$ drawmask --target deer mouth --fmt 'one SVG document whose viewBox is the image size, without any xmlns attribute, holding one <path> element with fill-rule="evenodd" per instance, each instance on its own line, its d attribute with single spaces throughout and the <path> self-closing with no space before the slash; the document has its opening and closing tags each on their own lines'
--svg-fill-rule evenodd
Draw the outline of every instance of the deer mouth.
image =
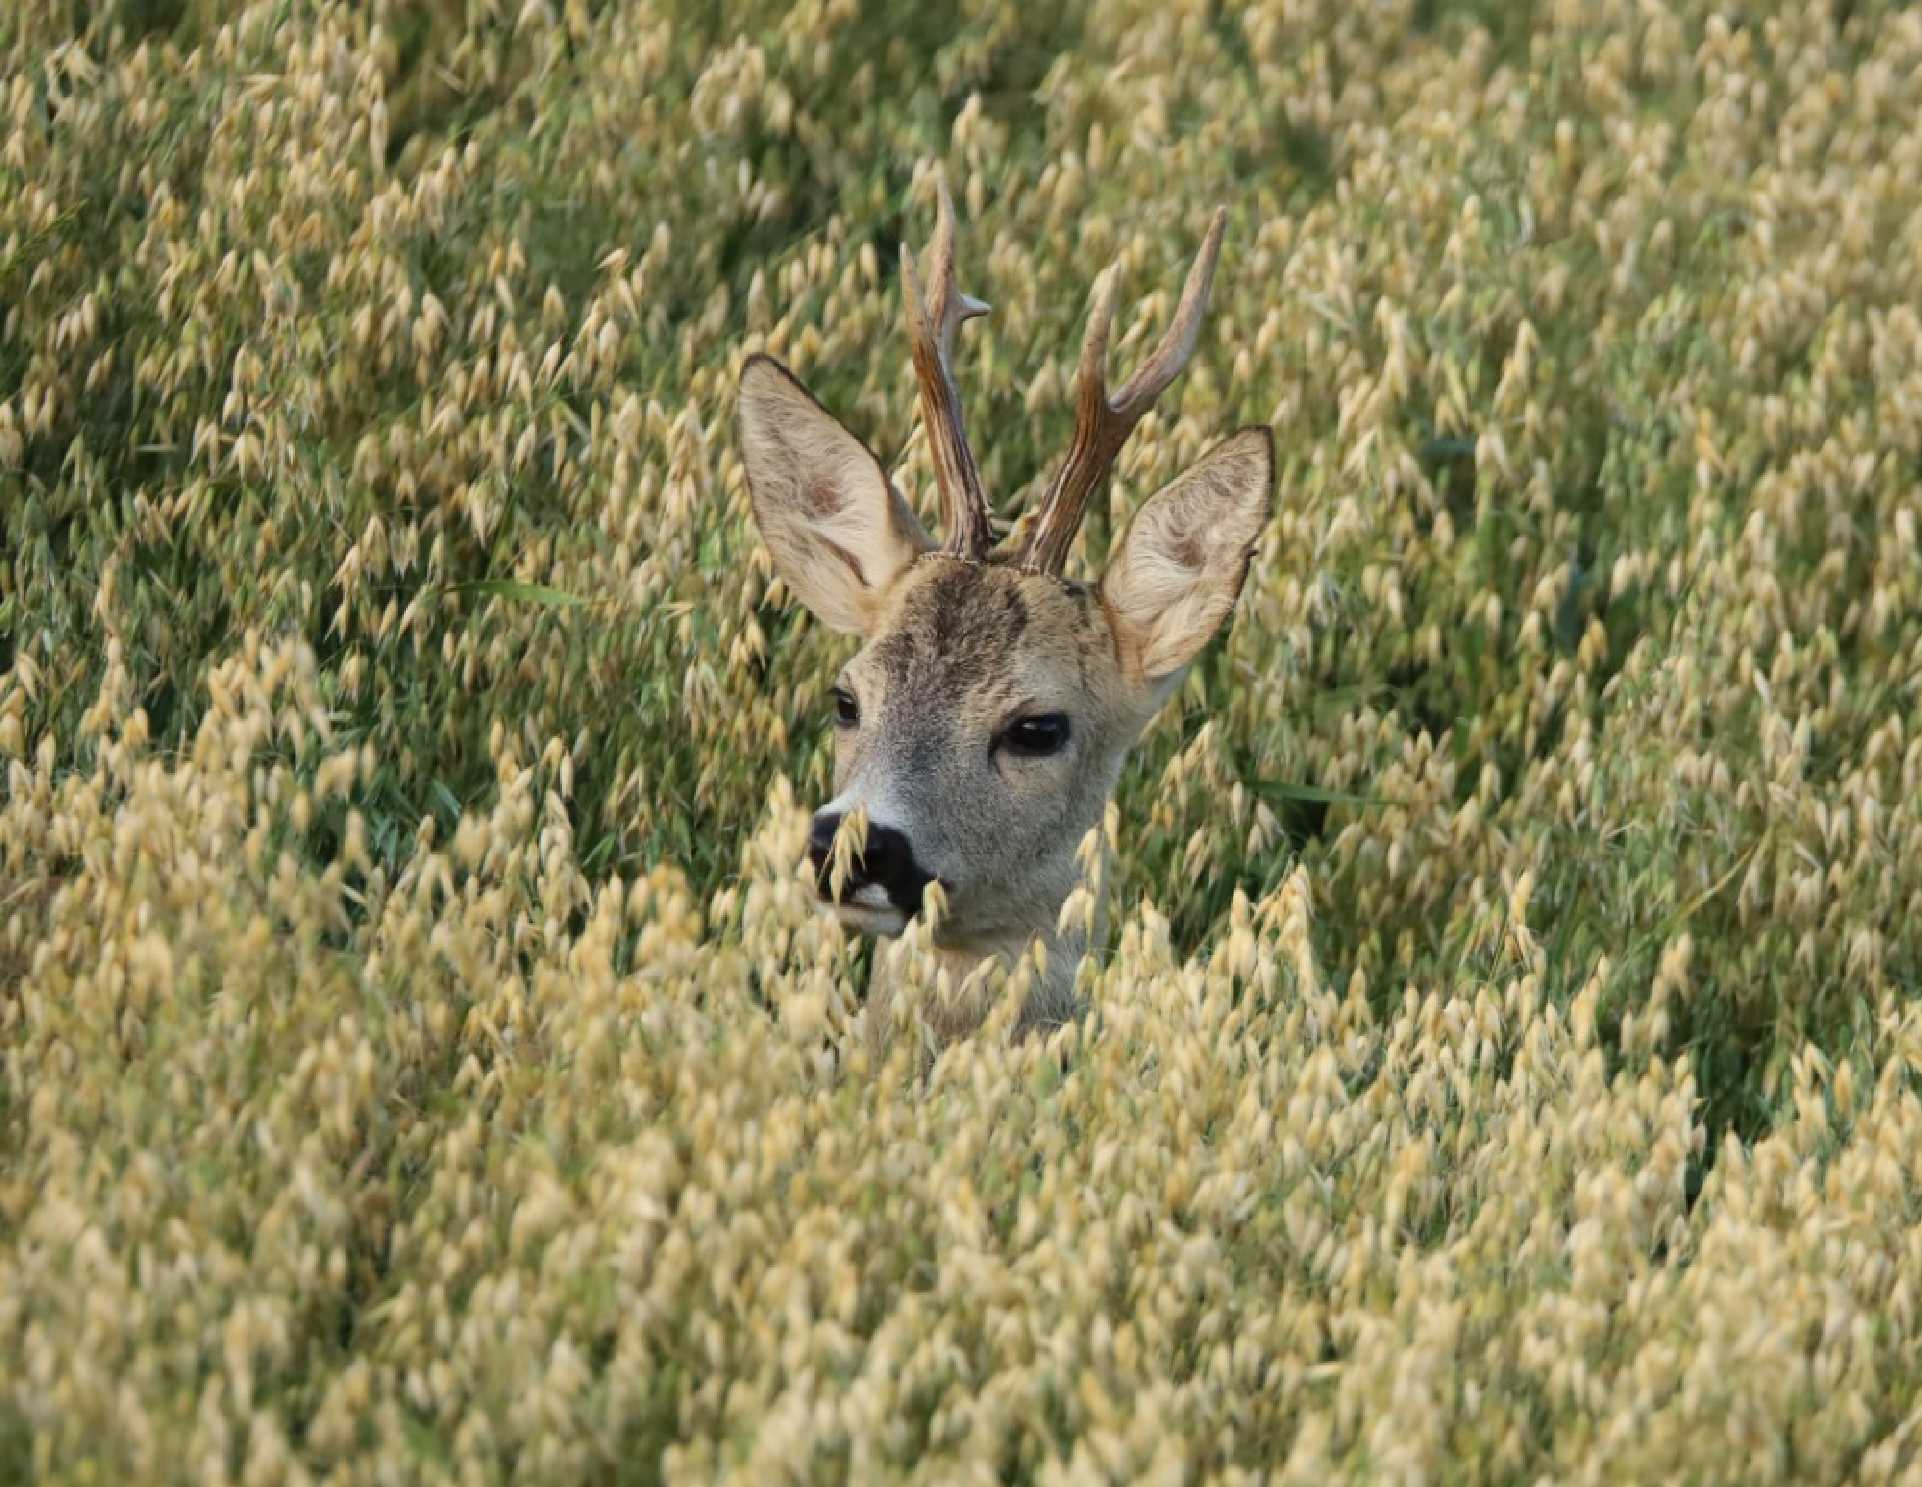
<svg viewBox="0 0 1922 1487">
<path fill-rule="evenodd" d="M 827 907 L 898 919 L 895 933 L 920 910 L 925 888 L 939 879 L 920 864 L 906 834 L 888 825 L 871 824 L 862 847 L 837 867 L 832 850 L 840 816 L 818 816 L 808 849 L 818 896 Z"/>
<path fill-rule="evenodd" d="M 828 900 L 824 897 L 818 900 L 818 905 L 824 912 L 830 912 L 846 927 L 857 932 L 883 937 L 894 937 L 904 932 L 912 916 L 892 906 L 878 907 L 856 902 Z"/>
<path fill-rule="evenodd" d="M 825 871 L 815 873 L 815 893 L 823 908 L 854 914 L 895 914 L 904 922 L 921 912 L 921 897 L 929 884 L 941 884 L 943 893 L 953 893 L 953 884 L 935 874 L 916 871 L 917 882 L 883 882 L 851 873 L 840 889 L 840 897 L 834 896 L 834 886 Z"/>
<path fill-rule="evenodd" d="M 922 895 L 928 884 L 939 882 L 945 891 L 952 892 L 952 886 L 935 875 L 917 871 L 918 881 L 910 883 L 903 881 L 883 882 L 854 875 L 842 884 L 839 898 L 835 896 L 829 874 L 819 871 L 816 878 L 817 904 L 822 910 L 834 913 L 844 925 L 862 932 L 890 936 L 901 934 L 920 911 Z"/>
</svg>

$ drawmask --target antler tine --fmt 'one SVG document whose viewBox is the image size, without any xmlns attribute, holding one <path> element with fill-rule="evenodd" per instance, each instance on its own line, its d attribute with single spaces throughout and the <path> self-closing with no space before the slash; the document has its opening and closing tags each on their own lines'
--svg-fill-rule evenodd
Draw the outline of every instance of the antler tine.
<svg viewBox="0 0 1922 1487">
<path fill-rule="evenodd" d="M 939 184 L 939 217 L 931 260 L 932 297 L 924 301 L 909 246 L 902 245 L 902 276 L 913 363 L 919 385 L 922 416 L 944 509 L 947 534 L 944 550 L 969 558 L 983 557 L 992 545 L 988 508 L 979 473 L 965 434 L 960 396 L 951 368 L 954 336 L 962 321 L 989 313 L 989 305 L 957 290 L 954 265 L 955 220 L 951 200 L 944 181 Z"/>
<path fill-rule="evenodd" d="M 1112 265 L 1097 279 L 1077 373 L 1076 426 L 1069 452 L 1021 549 L 1020 562 L 1047 572 L 1061 573 L 1092 493 L 1099 487 L 1135 426 L 1191 359 L 1197 341 L 1227 220 L 1226 208 L 1217 208 L 1201 247 L 1191 267 L 1174 318 L 1153 352 L 1111 400 L 1106 391 L 1105 362 L 1115 302 L 1118 266 Z"/>
</svg>

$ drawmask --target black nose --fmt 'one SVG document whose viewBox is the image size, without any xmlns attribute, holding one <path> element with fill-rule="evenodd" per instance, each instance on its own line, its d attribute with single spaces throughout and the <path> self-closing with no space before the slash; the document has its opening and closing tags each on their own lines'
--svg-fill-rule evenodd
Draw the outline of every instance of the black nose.
<svg viewBox="0 0 1922 1487">
<path fill-rule="evenodd" d="M 863 851 L 851 858 L 840 900 L 850 901 L 861 888 L 879 886 L 895 908 L 911 915 L 919 910 L 923 890 L 933 876 L 917 864 L 909 840 L 899 829 L 870 823 Z M 813 816 L 808 851 L 822 897 L 832 897 L 832 849 L 844 814 L 824 811 Z"/>
</svg>

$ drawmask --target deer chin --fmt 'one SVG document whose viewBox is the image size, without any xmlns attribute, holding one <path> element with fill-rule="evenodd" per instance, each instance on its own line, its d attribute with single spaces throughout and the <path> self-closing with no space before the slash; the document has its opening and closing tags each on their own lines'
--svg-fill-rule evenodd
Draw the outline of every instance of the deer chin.
<svg viewBox="0 0 1922 1487">
<path fill-rule="evenodd" d="M 893 907 L 879 908 L 853 904 L 831 904 L 824 902 L 819 906 L 825 911 L 833 913 L 845 927 L 863 933 L 890 938 L 898 936 L 904 931 L 910 917 Z"/>
</svg>

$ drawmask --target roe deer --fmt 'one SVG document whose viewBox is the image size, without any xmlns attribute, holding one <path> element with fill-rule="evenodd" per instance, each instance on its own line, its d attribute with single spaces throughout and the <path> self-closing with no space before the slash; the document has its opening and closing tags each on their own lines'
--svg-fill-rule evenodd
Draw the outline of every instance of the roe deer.
<svg viewBox="0 0 1922 1487">
<path fill-rule="evenodd" d="M 950 362 L 958 326 L 989 308 L 955 287 L 953 206 L 943 186 L 925 300 L 906 245 L 900 266 L 914 371 L 948 536 L 940 546 L 929 537 L 874 454 L 768 355 L 749 356 L 741 372 L 738 432 L 754 513 L 776 569 L 797 598 L 830 628 L 865 640 L 836 683 L 836 796 L 814 816 L 808 851 L 822 903 L 855 929 L 899 935 L 937 882 L 946 900 L 932 942 L 958 979 L 989 955 L 1012 960 L 1040 939 L 1045 961 L 1018 1016 L 1017 1031 L 1049 1028 L 1071 1018 L 1083 935 L 1056 922 L 1077 880 L 1078 845 L 1101 820 L 1127 751 L 1235 604 L 1269 507 L 1274 471 L 1270 428 L 1243 427 L 1140 506 L 1096 585 L 1062 576 L 1083 512 L 1132 430 L 1193 354 L 1227 217 L 1217 208 L 1170 326 L 1145 364 L 1110 398 L 1104 376 L 1118 265 L 1097 279 L 1078 369 L 1074 440 L 1041 508 L 997 549 Z M 837 830 L 858 808 L 868 821 L 863 851 L 834 865 Z M 878 968 L 869 1003 L 878 1008 L 893 991 Z"/>
</svg>

